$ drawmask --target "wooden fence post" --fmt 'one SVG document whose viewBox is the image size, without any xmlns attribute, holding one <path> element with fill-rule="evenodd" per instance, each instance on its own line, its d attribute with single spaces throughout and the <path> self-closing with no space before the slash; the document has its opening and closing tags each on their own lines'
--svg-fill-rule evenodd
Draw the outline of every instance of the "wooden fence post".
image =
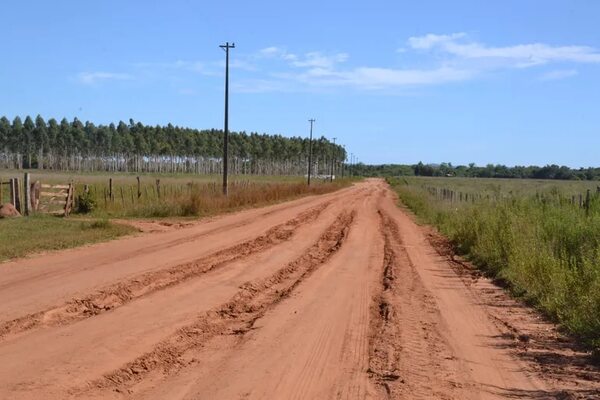
<svg viewBox="0 0 600 400">
<path fill-rule="evenodd" d="M 140 178 L 141 177 L 137 176 L 137 194 L 138 200 L 141 196 L 141 189 Z"/>
<path fill-rule="evenodd" d="M 590 193 L 590 189 L 587 189 L 586 196 L 585 205 L 586 215 L 589 215 L 590 207 L 591 198 Z"/>
<path fill-rule="evenodd" d="M 161 196 L 160 189 L 160 179 L 156 179 L 156 187 L 157 193 L 157 197 L 160 201 Z"/>
<path fill-rule="evenodd" d="M 41 184 L 39 180 L 37 180 L 30 186 L 31 190 L 31 210 L 36 212 L 39 210 L 40 196 L 41 188 Z"/>
<path fill-rule="evenodd" d="M 113 182 L 112 178 L 109 178 L 109 198 L 112 203 L 113 201 Z"/>
<path fill-rule="evenodd" d="M 20 187 L 20 183 L 18 178 L 14 178 L 13 180 L 14 186 L 14 201 L 15 201 L 14 205 L 15 207 L 19 213 L 23 212 L 21 200 L 20 194 L 21 195 Z"/>
<path fill-rule="evenodd" d="M 15 200 L 16 194 L 14 178 L 10 178 L 9 181 L 9 203 L 16 207 L 16 198 Z"/>
<path fill-rule="evenodd" d="M 28 173 L 24 173 L 24 187 L 23 185 L 24 193 L 24 208 L 23 206 L 24 215 L 28 216 L 30 212 L 31 203 L 30 182 L 30 174 Z"/>
</svg>

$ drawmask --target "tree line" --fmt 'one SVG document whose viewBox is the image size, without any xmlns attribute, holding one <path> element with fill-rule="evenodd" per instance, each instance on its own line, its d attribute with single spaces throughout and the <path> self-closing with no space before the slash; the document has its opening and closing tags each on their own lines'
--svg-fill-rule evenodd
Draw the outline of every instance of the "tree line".
<svg viewBox="0 0 600 400">
<path fill-rule="evenodd" d="M 59 121 L 53 118 L 46 121 L 39 115 L 34 119 L 27 115 L 23 120 L 18 115 L 12 121 L 5 117 L 0 118 L 0 166 L 15 168 L 64 169 L 175 172 L 181 171 L 215 173 L 220 172 L 223 143 L 223 131 L 214 129 L 202 130 L 181 127 L 170 124 L 151 126 L 134 121 L 97 125 L 91 122 L 83 122 L 76 118 L 70 121 L 65 118 Z M 229 132 L 229 151 L 233 173 L 260 173 L 305 174 L 308 166 L 309 138 L 241 132 Z M 333 165 L 336 171 L 347 156 L 343 147 L 332 143 L 324 137 L 313 139 L 312 148 L 315 173 L 327 173 Z"/>
<path fill-rule="evenodd" d="M 600 180 L 600 168 L 591 167 L 574 169 L 567 166 L 561 166 L 553 164 L 544 166 L 507 166 L 499 164 L 489 164 L 485 166 L 477 166 L 473 163 L 455 166 L 451 163 L 431 164 L 420 163 L 411 165 L 401 164 L 391 164 L 373 165 L 359 164 L 351 167 L 357 175 L 368 176 L 424 176 L 447 177 L 505 178 L 530 179 L 584 180 Z"/>
</svg>

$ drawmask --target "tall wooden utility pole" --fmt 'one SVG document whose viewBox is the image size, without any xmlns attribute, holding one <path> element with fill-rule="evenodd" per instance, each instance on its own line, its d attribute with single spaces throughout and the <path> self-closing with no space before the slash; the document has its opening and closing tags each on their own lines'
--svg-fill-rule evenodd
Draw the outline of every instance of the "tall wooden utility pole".
<svg viewBox="0 0 600 400">
<path fill-rule="evenodd" d="M 308 172 L 308 183 L 307 181 L 308 186 L 310 186 L 311 180 L 312 158 L 312 141 L 313 123 L 317 120 L 313 119 L 309 119 L 310 125 L 309 149 Z"/>
<path fill-rule="evenodd" d="M 224 124 L 224 134 L 223 157 L 223 193 L 226 197 L 228 194 L 228 132 L 228 113 L 229 81 L 229 49 L 235 48 L 235 44 L 233 43 L 226 42 L 226 45 L 219 45 L 226 53 L 225 85 L 225 101 Z"/>
<path fill-rule="evenodd" d="M 344 178 L 344 172 L 347 156 L 346 157 L 346 152 L 345 145 L 343 145 L 343 156 L 344 156 L 342 161 L 341 168 L 341 177 Z"/>
<path fill-rule="evenodd" d="M 333 178 L 335 165 L 335 157 L 336 149 L 335 147 L 337 138 L 334 137 L 333 140 L 333 145 L 331 155 L 331 163 L 330 178 L 330 182 L 333 182 Z"/>
</svg>

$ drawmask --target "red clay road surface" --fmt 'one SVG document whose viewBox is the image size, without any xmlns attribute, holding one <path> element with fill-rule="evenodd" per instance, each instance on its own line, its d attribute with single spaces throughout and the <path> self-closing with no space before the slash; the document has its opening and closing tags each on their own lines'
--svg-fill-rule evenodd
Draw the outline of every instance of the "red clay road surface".
<svg viewBox="0 0 600 400">
<path fill-rule="evenodd" d="M 382 180 L 369 180 L 337 192 L 215 218 L 211 220 L 101 244 L 0 264 L 0 399 L 516 399 L 600 399 L 600 374 L 585 354 L 535 312 L 513 301 L 500 289 L 449 254 L 445 242 L 429 228 L 417 225 L 407 211 L 397 207 L 396 197 Z"/>
</svg>

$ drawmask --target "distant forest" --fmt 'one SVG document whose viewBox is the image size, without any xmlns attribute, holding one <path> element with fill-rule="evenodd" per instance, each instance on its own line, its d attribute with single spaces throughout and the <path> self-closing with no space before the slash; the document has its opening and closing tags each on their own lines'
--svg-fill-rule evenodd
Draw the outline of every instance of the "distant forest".
<svg viewBox="0 0 600 400">
<path fill-rule="evenodd" d="M 368 176 L 425 176 L 450 177 L 504 178 L 577 180 L 600 180 L 600 168 L 585 168 L 573 169 L 566 166 L 548 165 L 542 167 L 536 166 L 518 166 L 510 167 L 498 164 L 497 165 L 489 164 L 485 166 L 477 166 L 473 163 L 466 165 L 455 166 L 450 163 L 432 164 L 424 164 L 420 161 L 418 164 L 410 165 L 391 164 L 377 165 L 371 165 L 359 164 L 352 167 L 357 175 Z"/>
<path fill-rule="evenodd" d="M 34 119 L 28 116 L 23 119 L 16 117 L 11 121 L 5 117 L 0 118 L 0 167 L 11 168 L 30 168 L 68 170 L 94 170 L 220 173 L 223 142 L 223 131 L 214 129 L 206 130 L 189 129 L 169 124 L 165 126 L 149 126 L 132 120 L 106 125 L 96 125 L 76 119 L 69 121 L 63 118 L 60 122 L 54 119 L 44 120 L 40 115 Z M 229 138 L 230 170 L 234 173 L 278 174 L 305 174 L 308 167 L 309 141 L 307 137 L 288 137 L 255 133 L 231 132 Z M 330 171 L 332 159 L 337 172 L 346 156 L 344 148 L 322 137 L 313 139 L 313 171 L 324 174 Z"/>
<path fill-rule="evenodd" d="M 15 117 L 12 121 L 5 117 L 0 118 L 0 168 L 31 168 L 61 170 L 143 172 L 185 172 L 211 174 L 221 173 L 222 167 L 223 131 L 214 129 L 200 130 L 180 127 L 169 124 L 165 126 L 149 126 L 132 120 L 106 125 L 97 125 L 75 119 L 71 121 L 50 119 L 46 122 L 40 115 L 34 119 L 28 116 L 23 119 Z M 585 168 L 573 169 L 566 166 L 550 165 L 542 166 L 516 166 L 494 165 L 478 166 L 474 164 L 454 166 L 450 163 L 404 165 L 400 164 L 369 165 L 360 163 L 352 165 L 344 164 L 346 153 L 342 146 L 333 144 L 323 137 L 313 139 L 313 172 L 317 175 L 328 175 L 333 167 L 335 175 L 348 174 L 362 176 L 414 176 L 553 179 L 568 180 L 600 180 L 600 168 Z M 292 137 L 231 131 L 229 144 L 230 170 L 233 174 L 304 175 L 308 168 L 309 140 L 305 137 Z"/>
</svg>

